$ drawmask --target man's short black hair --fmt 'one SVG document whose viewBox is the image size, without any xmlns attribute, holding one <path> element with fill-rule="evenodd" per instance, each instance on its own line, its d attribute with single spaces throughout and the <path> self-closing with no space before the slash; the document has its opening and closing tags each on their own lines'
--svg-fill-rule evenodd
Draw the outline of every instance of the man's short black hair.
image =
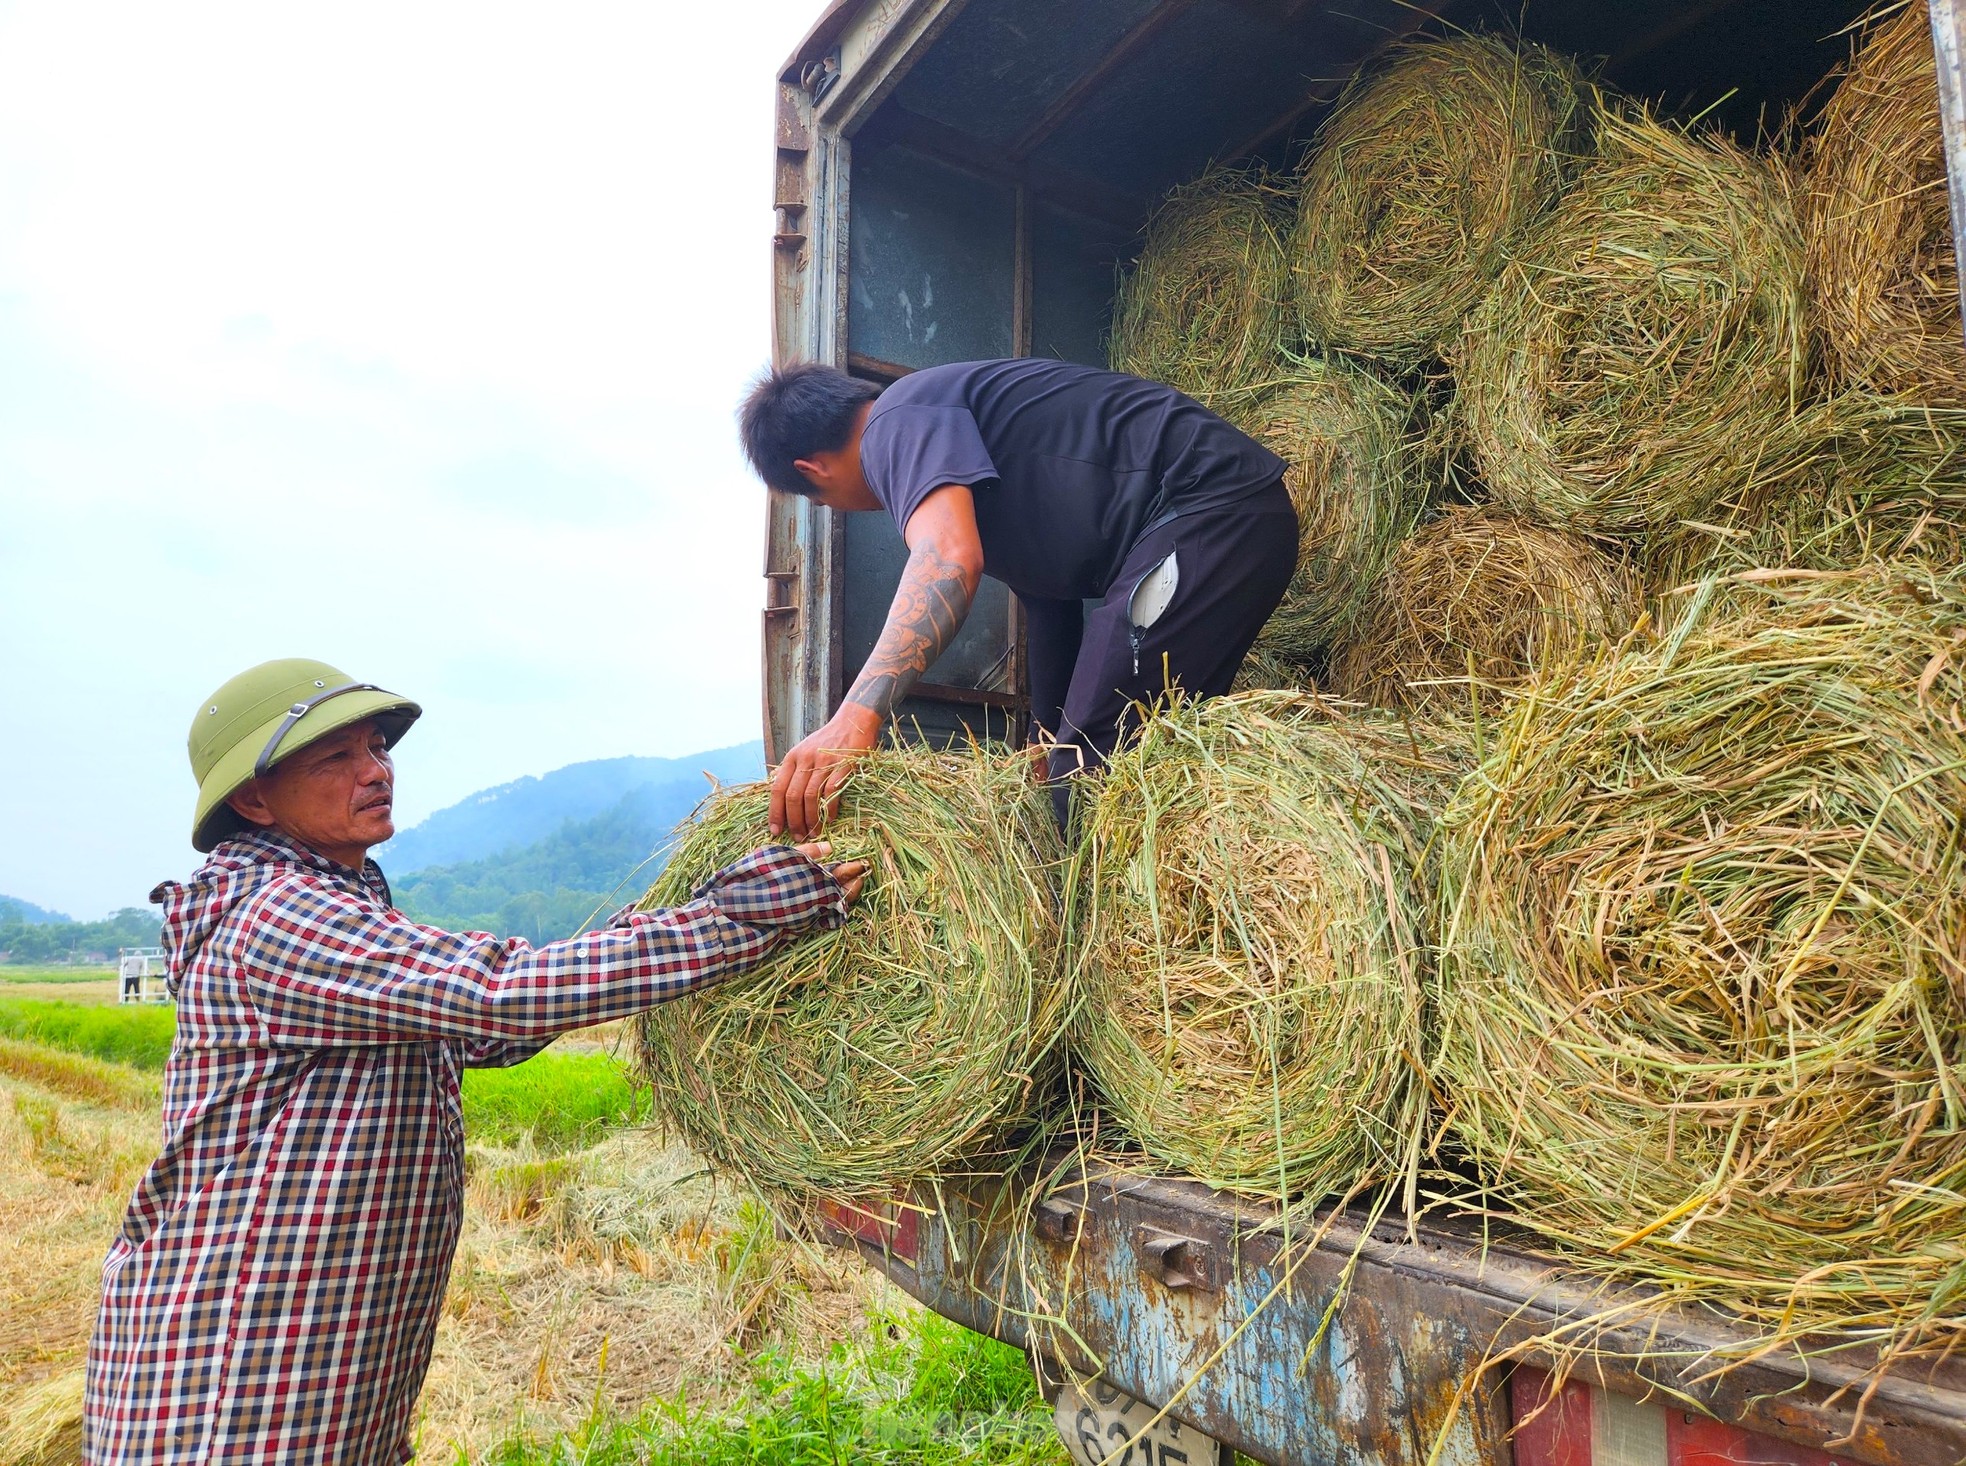
<svg viewBox="0 0 1966 1466">
<path fill-rule="evenodd" d="M 861 407 L 878 396 L 880 388 L 831 366 L 807 362 L 767 371 L 756 381 L 740 407 L 740 429 L 744 448 L 756 472 L 772 488 L 804 496 L 813 492 L 813 486 L 794 465 L 798 459 L 843 448 L 851 436 L 854 420 Z"/>
</svg>

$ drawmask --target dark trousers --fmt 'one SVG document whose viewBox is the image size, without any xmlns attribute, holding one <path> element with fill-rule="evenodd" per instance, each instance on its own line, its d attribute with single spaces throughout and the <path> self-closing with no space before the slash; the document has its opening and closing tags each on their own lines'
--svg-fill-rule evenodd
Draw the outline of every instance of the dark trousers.
<svg viewBox="0 0 1966 1466">
<path fill-rule="evenodd" d="M 1056 740 L 1048 764 L 1062 825 L 1069 807 L 1069 774 L 1102 765 L 1137 717 L 1136 708 L 1177 687 L 1198 698 L 1228 692 L 1244 657 L 1288 586 L 1297 564 L 1298 526 L 1294 509 L 1281 482 L 1245 500 L 1174 520 L 1144 534 L 1128 555 L 1106 597 L 1088 613 L 1080 602 L 1019 597 L 1026 614 L 1029 681 L 1035 738 L 1039 728 Z M 1130 613 L 1133 591 L 1171 553 L 1176 556 L 1179 586 L 1153 625 L 1136 632 Z"/>
</svg>

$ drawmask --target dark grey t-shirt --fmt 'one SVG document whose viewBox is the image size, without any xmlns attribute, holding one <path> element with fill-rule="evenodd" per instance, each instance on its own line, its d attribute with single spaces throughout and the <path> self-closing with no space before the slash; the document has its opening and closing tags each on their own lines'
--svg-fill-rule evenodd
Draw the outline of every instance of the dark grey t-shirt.
<svg viewBox="0 0 1966 1466">
<path fill-rule="evenodd" d="M 1156 522 L 1234 503 L 1279 480 L 1285 461 L 1189 398 L 1162 384 L 1070 363 L 1035 358 L 951 364 L 917 371 L 888 387 L 872 406 L 861 442 L 861 466 L 868 485 L 902 529 L 927 494 L 952 482 L 971 487 L 987 573 L 1026 595 L 1055 599 L 1103 597 L 1140 532 Z"/>
</svg>

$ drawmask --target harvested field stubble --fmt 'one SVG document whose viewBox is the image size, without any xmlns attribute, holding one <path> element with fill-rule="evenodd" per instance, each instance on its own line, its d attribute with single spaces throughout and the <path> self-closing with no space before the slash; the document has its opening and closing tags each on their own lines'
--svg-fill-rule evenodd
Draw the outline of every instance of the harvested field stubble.
<svg viewBox="0 0 1966 1466">
<path fill-rule="evenodd" d="M 1067 1004 L 1058 969 L 1056 875 L 1062 855 L 1050 798 L 1021 757 L 973 749 L 946 754 L 920 749 L 875 752 L 860 762 L 827 833 L 837 859 L 870 861 L 866 889 L 844 928 L 790 945 L 755 973 L 650 1011 L 642 1027 L 642 1062 L 660 1112 L 699 1154 L 783 1197 L 858 1195 L 980 1163 L 1003 1141 L 1062 1038 Z M 675 905 L 701 878 L 766 840 L 767 788 L 761 784 L 724 790 L 699 810 L 646 904 Z"/>
<path fill-rule="evenodd" d="M 1786 432 L 1804 393 L 1807 353 L 1803 315 L 1801 234 L 1783 170 L 1720 139 L 1699 139 L 1636 112 L 1599 118 L 1598 154 L 1554 210 L 1530 231 L 1469 323 L 1455 356 L 1458 400 L 1483 478 L 1497 502 L 1530 518 L 1587 533 L 1634 535 L 1704 516 L 1717 499 L 1779 476 L 1786 466 L 1771 448 L 1796 441 Z"/>
<path fill-rule="evenodd" d="M 1966 580 L 1881 566 L 1858 575 L 1788 574 L 1736 587 L 1755 607 L 1703 596 L 1651 645 L 1604 658 L 1517 707 L 1442 819 L 1440 1071 L 1450 1101 L 1446 1127 L 1487 1185 L 1483 1207 L 1502 1206 L 1579 1265 L 1651 1280 L 1675 1296 L 1736 1309 L 1767 1338 L 1841 1327 L 1900 1348 L 1929 1341 L 1957 1347 L 1966 1273 L 1966 1093 L 1960 1088 L 1966 977 Z"/>
<path fill-rule="evenodd" d="M 1172 191 L 1153 217 L 1139 261 L 1123 281 L 1116 299 L 1110 349 L 1112 369 L 1167 383 L 1202 402 L 1221 409 L 1275 373 L 1283 328 L 1286 278 L 1284 250 L 1285 206 L 1280 190 L 1260 171 L 1212 170 Z"/>
<path fill-rule="evenodd" d="M 1346 631 L 1394 550 L 1423 515 L 1430 492 L 1421 449 L 1422 407 L 1417 396 L 1339 358 L 1295 360 L 1284 383 L 1264 398 L 1233 413 L 1235 423 L 1289 463 L 1284 480 L 1300 519 L 1297 569 L 1284 598 L 1260 634 L 1257 649 L 1288 664 L 1315 665 L 1327 646 Z"/>
<path fill-rule="evenodd" d="M 1399 46 L 1388 64 L 1353 80 L 1306 157 L 1290 251 L 1293 291 L 1306 336 L 1322 348 L 1355 352 L 1404 368 L 1440 355 L 1503 264 L 1510 244 L 1556 198 L 1589 141 L 1583 79 L 1570 62 L 1540 47 L 1484 34 Z"/>
<path fill-rule="evenodd" d="M 1449 507 L 1401 546 L 1344 648 L 1333 659 L 1332 686 L 1341 696 L 1384 707 L 1423 706 L 1443 712 L 1468 711 L 1476 702 L 1496 708 L 1510 690 L 1541 670 L 1555 668 L 1627 632 L 1641 610 L 1637 581 L 1617 557 L 1580 536 L 1546 528 L 1491 508 Z"/>
<path fill-rule="evenodd" d="M 1966 357 L 1930 17 L 1926 5 L 1910 0 L 1871 28 L 1846 75 L 1826 106 L 1809 154 L 1808 259 L 1815 320 L 1832 366 L 1845 382 L 1966 408 Z"/>
<path fill-rule="evenodd" d="M 1085 995 L 1075 1047 L 1120 1125 L 1155 1162 L 1222 1187 L 1264 1195 L 1324 1197 L 1406 1172 L 1418 1146 L 1425 1101 L 1420 1055 L 1428 935 L 1419 871 L 1429 816 L 1452 776 L 1453 761 L 1403 724 L 1311 697 L 1257 693 L 1167 708 L 1110 764 L 1091 814 L 1074 889 L 1074 939 Z"/>
</svg>

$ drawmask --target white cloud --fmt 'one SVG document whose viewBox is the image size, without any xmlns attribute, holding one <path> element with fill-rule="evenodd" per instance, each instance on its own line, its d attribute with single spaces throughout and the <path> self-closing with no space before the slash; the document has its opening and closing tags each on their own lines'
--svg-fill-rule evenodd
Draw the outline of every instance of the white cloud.
<svg viewBox="0 0 1966 1466">
<path fill-rule="evenodd" d="M 197 700 L 221 679 L 268 655 L 316 654 L 423 700 L 427 713 L 401 757 L 403 810 L 410 819 L 481 786 L 588 757 L 688 751 L 756 736 L 762 493 L 740 463 L 730 420 L 736 396 L 766 354 L 772 72 L 821 8 L 817 0 L 680 11 L 646 4 L 126 5 L 37 0 L 0 9 L 0 664 L 0 751 L 15 774 L 0 797 L 0 891 L 93 916 L 187 866 L 191 786 L 181 738 Z"/>
</svg>

